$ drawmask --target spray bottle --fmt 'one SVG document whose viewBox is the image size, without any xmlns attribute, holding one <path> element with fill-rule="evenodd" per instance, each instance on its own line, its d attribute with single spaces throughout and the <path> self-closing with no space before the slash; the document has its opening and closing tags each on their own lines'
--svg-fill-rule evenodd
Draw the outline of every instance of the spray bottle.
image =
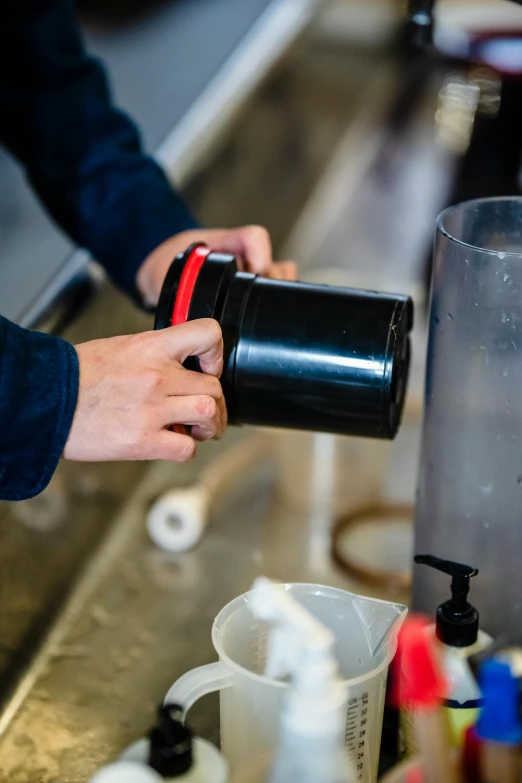
<svg viewBox="0 0 522 783">
<path fill-rule="evenodd" d="M 262 577 L 255 581 L 250 599 L 251 612 L 258 618 L 274 625 L 269 640 L 266 675 L 278 679 L 290 678 L 291 686 L 282 711 L 279 747 L 266 783 L 349 783 L 353 782 L 344 742 L 347 708 L 347 697 L 345 689 L 338 675 L 337 663 L 333 653 L 335 637 L 286 592 L 282 586 Z"/>
<path fill-rule="evenodd" d="M 451 598 L 438 606 L 435 624 L 428 626 L 427 632 L 435 635 L 441 644 L 444 672 L 449 683 L 450 691 L 444 703 L 448 713 L 454 747 L 462 747 L 467 729 L 476 723 L 482 703 L 482 697 L 468 660 L 472 656 L 490 646 L 493 641 L 491 637 L 479 628 L 479 612 L 467 600 L 470 587 L 470 579 L 478 574 L 478 570 L 467 565 L 440 559 L 431 555 L 417 555 L 414 560 L 418 564 L 427 565 L 451 576 Z M 417 745 L 412 727 L 412 713 L 406 709 L 401 716 L 401 726 L 407 756 L 415 754 Z"/>
</svg>

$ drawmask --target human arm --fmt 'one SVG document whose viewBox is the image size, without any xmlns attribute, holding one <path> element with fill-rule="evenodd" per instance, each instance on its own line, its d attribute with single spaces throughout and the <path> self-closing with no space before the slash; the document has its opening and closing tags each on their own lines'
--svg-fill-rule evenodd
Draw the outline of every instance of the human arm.
<svg viewBox="0 0 522 783">
<path fill-rule="evenodd" d="M 205 440 L 221 435 L 226 425 L 226 410 L 219 378 L 223 360 L 223 345 L 219 326 L 212 320 L 201 320 L 159 331 L 92 341 L 75 347 L 59 338 L 23 329 L 0 317 L 0 500 L 21 500 L 40 493 L 50 480 L 62 455 L 71 460 L 93 461 L 161 459 L 184 462 L 193 456 L 197 440 Z M 186 371 L 181 365 L 190 354 L 198 356 L 203 373 Z M 192 437 L 169 430 L 173 424 L 192 425 Z"/>
<path fill-rule="evenodd" d="M 131 119 L 113 105 L 103 65 L 86 52 L 77 24 L 72 0 L 8 0 L 3 9 L 3 23 L 0 29 L 0 110 L 4 119 L 0 126 L 0 139 L 22 163 L 34 188 L 55 220 L 78 244 L 88 249 L 120 287 L 134 294 L 136 281 L 140 293 L 152 306 L 156 303 L 165 273 L 175 254 L 194 241 L 205 241 L 217 250 L 235 253 L 245 269 L 260 274 L 280 277 L 295 276 L 292 266 L 274 266 L 268 233 L 257 225 L 237 229 L 197 230 L 197 223 L 156 162 L 144 152 L 137 129 Z"/>
<path fill-rule="evenodd" d="M 131 119 L 117 109 L 112 102 L 105 73 L 101 63 L 87 54 L 77 25 L 73 0 L 8 0 L 2 6 L 2 24 L 0 30 L 0 140 L 21 162 L 33 187 L 54 219 L 80 246 L 86 247 L 122 289 L 133 291 L 136 272 L 144 258 L 168 237 L 197 225 L 179 194 L 172 188 L 161 168 L 144 152 L 137 129 Z"/>
</svg>

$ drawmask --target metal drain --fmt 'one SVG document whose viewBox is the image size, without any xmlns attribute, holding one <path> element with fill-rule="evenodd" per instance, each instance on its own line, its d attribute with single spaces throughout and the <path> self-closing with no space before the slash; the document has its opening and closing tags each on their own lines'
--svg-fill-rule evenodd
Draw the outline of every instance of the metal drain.
<svg viewBox="0 0 522 783">
<path fill-rule="evenodd" d="M 385 587 L 391 590 L 408 590 L 411 586 L 411 567 L 413 552 L 413 529 L 414 509 L 412 505 L 383 504 L 369 507 L 339 517 L 334 526 L 332 538 L 332 555 L 337 564 L 352 577 L 379 587 Z"/>
</svg>

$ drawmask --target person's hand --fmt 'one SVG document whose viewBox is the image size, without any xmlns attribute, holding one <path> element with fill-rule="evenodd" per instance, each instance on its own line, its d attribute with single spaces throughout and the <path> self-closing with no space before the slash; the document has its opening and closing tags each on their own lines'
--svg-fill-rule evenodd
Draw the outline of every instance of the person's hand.
<svg viewBox="0 0 522 783">
<path fill-rule="evenodd" d="M 169 268 L 177 254 L 186 250 L 191 243 L 200 242 L 207 244 L 212 250 L 229 253 L 236 257 L 243 270 L 274 279 L 295 280 L 297 272 L 296 264 L 290 261 L 274 263 L 272 256 L 272 248 L 268 232 L 260 226 L 247 226 L 235 229 L 206 229 L 186 231 L 171 237 L 156 248 L 144 261 L 138 271 L 136 282 L 139 291 L 147 304 L 151 306 L 157 305 L 163 282 Z"/>
<path fill-rule="evenodd" d="M 223 365 L 223 344 L 220 326 L 211 319 L 202 319 L 162 330 L 87 342 L 76 347 L 80 368 L 79 398 L 70 433 L 64 452 L 65 459 L 86 461 L 137 460 L 161 459 L 181 462 L 189 460 L 195 453 L 195 440 L 206 440 L 221 435 L 226 427 L 227 413 L 219 379 Z M 185 370 L 182 364 L 188 356 L 199 356 L 202 373 Z M 192 425 L 192 437 L 168 430 L 174 424 Z"/>
</svg>

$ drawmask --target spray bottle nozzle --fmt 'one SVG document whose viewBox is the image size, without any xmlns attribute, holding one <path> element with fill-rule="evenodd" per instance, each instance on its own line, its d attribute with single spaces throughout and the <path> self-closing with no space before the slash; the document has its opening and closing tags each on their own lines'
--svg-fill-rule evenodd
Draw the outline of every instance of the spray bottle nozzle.
<svg viewBox="0 0 522 783">
<path fill-rule="evenodd" d="M 452 577 L 451 586 L 451 598 L 439 606 L 437 610 L 437 636 L 445 644 L 457 647 L 467 647 L 477 642 L 479 626 L 479 616 L 477 610 L 469 603 L 467 599 L 470 588 L 470 579 L 479 573 L 478 569 L 467 565 L 443 559 L 430 555 L 416 555 L 414 559 L 417 564 L 427 565 Z"/>
<path fill-rule="evenodd" d="M 337 664 L 333 651 L 335 643 L 334 635 L 286 592 L 283 586 L 264 577 L 260 577 L 255 580 L 249 599 L 250 609 L 257 618 L 273 624 L 273 628 L 268 640 L 268 652 L 265 675 L 278 679 L 291 676 L 295 689 L 303 695 L 315 696 L 324 695 L 337 685 Z"/>
</svg>

